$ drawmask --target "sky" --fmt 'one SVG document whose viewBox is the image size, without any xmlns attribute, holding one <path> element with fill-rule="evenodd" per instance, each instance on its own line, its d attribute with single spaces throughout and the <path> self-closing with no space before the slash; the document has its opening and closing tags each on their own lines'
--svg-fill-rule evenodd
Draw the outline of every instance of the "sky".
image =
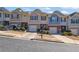
<svg viewBox="0 0 79 59">
<path fill-rule="evenodd" d="M 53 13 L 55 11 L 60 11 L 65 14 L 70 14 L 74 12 L 79 12 L 79 8 L 77 7 L 20 7 L 22 10 L 27 11 L 32 11 L 36 9 L 39 9 L 44 12 L 49 13 Z M 19 7 L 4 7 L 10 11 L 14 10 Z"/>
</svg>

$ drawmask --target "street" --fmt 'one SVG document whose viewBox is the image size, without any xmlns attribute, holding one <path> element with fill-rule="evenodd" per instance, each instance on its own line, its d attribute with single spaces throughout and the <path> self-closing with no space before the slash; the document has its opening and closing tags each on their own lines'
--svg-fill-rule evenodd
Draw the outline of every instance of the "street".
<svg viewBox="0 0 79 59">
<path fill-rule="evenodd" d="M 61 43 L 51 42 L 43 41 L 29 40 L 13 39 L 11 38 L 0 37 L 0 52 L 75 52 L 79 51 L 79 45 L 77 44 L 73 44 Z"/>
</svg>

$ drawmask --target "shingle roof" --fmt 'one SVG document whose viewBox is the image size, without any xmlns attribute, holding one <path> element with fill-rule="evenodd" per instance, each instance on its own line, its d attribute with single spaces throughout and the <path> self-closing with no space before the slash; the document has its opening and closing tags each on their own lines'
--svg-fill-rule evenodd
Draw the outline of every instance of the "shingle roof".
<svg viewBox="0 0 79 59">
<path fill-rule="evenodd" d="M 64 14 L 57 10 L 52 13 L 54 14 L 58 14 L 64 16 Z"/>
<path fill-rule="evenodd" d="M 39 9 L 36 9 L 30 13 L 40 13 L 45 14 L 47 13 L 43 12 Z"/>
<path fill-rule="evenodd" d="M 75 12 L 69 15 L 72 16 L 76 14 L 79 14 L 79 12 Z"/>
<path fill-rule="evenodd" d="M 20 8 L 16 8 L 16 9 L 11 12 L 22 12 L 24 11 Z"/>
<path fill-rule="evenodd" d="M 9 12 L 6 8 L 2 7 L 0 7 L 0 11 L 5 11 Z"/>
<path fill-rule="evenodd" d="M 33 12 L 39 13 L 43 12 L 39 9 L 35 9 Z"/>
</svg>

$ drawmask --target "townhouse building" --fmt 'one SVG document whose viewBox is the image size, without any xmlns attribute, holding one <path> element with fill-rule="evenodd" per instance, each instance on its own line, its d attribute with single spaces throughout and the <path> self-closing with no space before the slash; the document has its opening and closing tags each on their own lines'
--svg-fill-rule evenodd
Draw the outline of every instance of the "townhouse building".
<svg viewBox="0 0 79 59">
<path fill-rule="evenodd" d="M 9 26 L 10 16 L 10 12 L 6 9 L 2 7 L 0 9 L 0 24 L 3 24 L 7 26 L 8 24 Z"/>
<path fill-rule="evenodd" d="M 75 34 L 79 35 L 79 13 L 77 12 L 75 12 L 69 15 L 68 24 L 68 28 L 73 32 L 71 33 Z"/>
<path fill-rule="evenodd" d="M 28 24 L 29 30 L 30 31 L 35 32 L 39 29 L 41 28 L 48 27 L 48 14 L 45 13 L 38 9 L 34 10 L 34 11 L 30 13 L 29 18 Z"/>
<path fill-rule="evenodd" d="M 48 21 L 49 31 L 49 33 L 53 34 L 54 33 L 55 34 L 60 33 L 67 30 L 68 29 L 67 26 L 68 28 L 67 24 L 67 20 L 68 16 L 63 14 L 62 13 L 58 11 L 54 11 L 51 15 L 50 13 L 48 19 L 49 17 Z"/>
<path fill-rule="evenodd" d="M 28 23 L 29 16 L 28 12 L 24 12 L 22 9 L 18 8 L 16 9 L 11 12 L 10 25 L 18 27 L 16 26 L 20 26 L 24 24 L 27 25 Z"/>
<path fill-rule="evenodd" d="M 0 24 L 2 24 L 9 27 L 16 26 L 17 27 L 23 25 L 28 26 L 28 31 L 33 32 L 37 32 L 38 29 L 43 28 L 48 28 L 49 33 L 52 34 L 60 34 L 65 31 L 67 30 L 71 30 L 72 33 L 76 35 L 79 35 L 79 13 L 77 12 L 75 12 L 69 15 L 64 14 L 59 11 L 55 11 L 52 13 L 47 13 L 40 11 L 42 10 L 36 9 L 33 11 L 29 13 L 30 12 L 26 12 L 24 11 L 20 8 L 16 8 L 16 9 L 12 11 L 8 11 L 6 8 L 2 7 L 0 7 Z"/>
</svg>

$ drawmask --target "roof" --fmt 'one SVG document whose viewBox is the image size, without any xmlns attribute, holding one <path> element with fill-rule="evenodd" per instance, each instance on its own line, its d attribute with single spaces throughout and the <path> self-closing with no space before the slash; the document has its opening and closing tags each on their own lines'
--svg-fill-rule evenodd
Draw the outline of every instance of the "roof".
<svg viewBox="0 0 79 59">
<path fill-rule="evenodd" d="M 41 13 L 42 11 L 39 9 L 35 9 L 33 12 Z"/>
<path fill-rule="evenodd" d="M 6 8 L 2 7 L 0 7 L 0 11 L 5 11 L 9 12 Z"/>
<path fill-rule="evenodd" d="M 43 12 L 39 9 L 36 9 L 30 13 L 37 13 L 41 14 L 45 14 L 47 13 Z"/>
<path fill-rule="evenodd" d="M 20 8 L 16 8 L 16 9 L 11 12 L 22 12 L 24 11 Z"/>
<path fill-rule="evenodd" d="M 72 16 L 76 14 L 79 14 L 79 12 L 75 12 L 71 14 L 68 16 Z"/>
<path fill-rule="evenodd" d="M 64 14 L 57 10 L 53 12 L 53 14 L 57 14 L 63 16 L 64 16 Z"/>
</svg>

